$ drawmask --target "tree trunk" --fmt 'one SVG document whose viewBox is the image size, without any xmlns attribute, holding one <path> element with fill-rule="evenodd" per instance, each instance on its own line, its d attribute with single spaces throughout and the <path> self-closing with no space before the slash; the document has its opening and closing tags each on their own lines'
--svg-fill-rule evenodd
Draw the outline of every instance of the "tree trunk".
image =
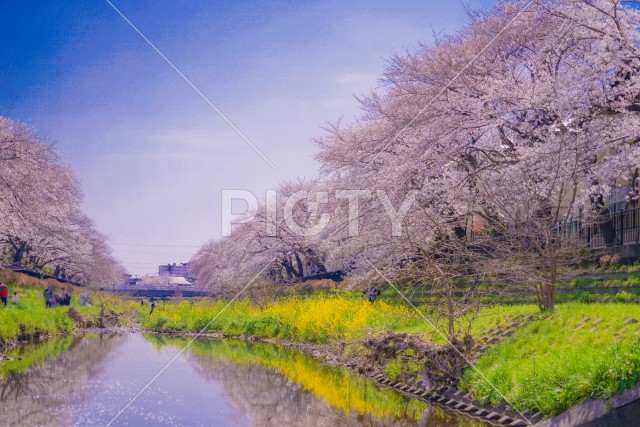
<svg viewBox="0 0 640 427">
<path fill-rule="evenodd" d="M 449 340 L 452 342 L 455 336 L 454 324 L 455 316 L 454 305 L 451 288 L 449 283 L 445 280 L 444 282 L 445 286 L 445 294 L 447 303 L 448 315 L 448 328 Z"/>
<path fill-rule="evenodd" d="M 324 264 L 318 255 L 311 249 L 307 249 L 305 253 L 305 257 L 310 261 L 317 266 L 319 272 L 321 273 L 325 273 L 327 272 L 326 268 Z"/>
<path fill-rule="evenodd" d="M 557 282 L 557 261 L 553 255 L 550 260 L 550 279 L 545 285 L 545 310 L 553 310 L 555 303 L 555 293 Z"/>
<path fill-rule="evenodd" d="M 291 256 L 287 256 L 281 263 L 285 268 L 288 278 L 298 278 L 303 277 L 303 269 L 302 262 L 300 258 L 296 252 L 295 256 L 297 268 L 295 267 L 290 257 Z"/>
<path fill-rule="evenodd" d="M 302 261 L 298 253 L 296 252 L 294 253 L 297 267 L 297 273 L 298 277 L 303 277 L 304 275 L 304 270 Z"/>
<path fill-rule="evenodd" d="M 26 242 L 22 241 L 17 248 L 15 245 L 14 247 L 16 250 L 13 260 L 14 263 L 19 263 L 22 259 L 26 250 Z"/>
<path fill-rule="evenodd" d="M 287 275 L 287 279 L 291 279 L 295 277 L 296 277 L 295 271 L 292 265 L 290 258 L 287 257 L 287 258 L 281 261 L 281 263 L 285 269 L 286 275 Z"/>
</svg>

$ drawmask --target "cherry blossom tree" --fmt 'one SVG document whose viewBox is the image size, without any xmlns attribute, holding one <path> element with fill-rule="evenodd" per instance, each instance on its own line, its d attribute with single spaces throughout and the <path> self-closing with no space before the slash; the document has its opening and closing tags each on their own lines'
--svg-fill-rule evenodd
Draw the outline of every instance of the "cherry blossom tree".
<svg viewBox="0 0 640 427">
<path fill-rule="evenodd" d="M 329 137 L 318 140 L 322 150 L 318 156 L 326 173 L 355 175 L 371 187 L 384 188 L 386 183 L 407 192 L 411 187 L 421 192 L 421 208 L 437 203 L 456 218 L 479 218 L 486 233 L 493 235 L 492 250 L 519 267 L 529 266 L 527 280 L 542 284 L 541 307 L 552 308 L 559 261 L 575 250 L 575 240 L 558 238 L 559 227 L 585 207 L 588 198 L 606 192 L 638 164 L 637 129 L 637 13 L 615 1 L 542 2 L 511 2 L 498 5 L 492 12 L 477 15 L 470 25 L 456 36 L 444 38 L 414 54 L 392 58 L 381 88 L 362 101 L 366 113 L 358 124 L 332 127 Z M 451 224 L 452 218 L 424 211 L 437 224 Z"/>
<path fill-rule="evenodd" d="M 299 223 L 310 225 L 328 213 L 332 220 L 317 233 L 301 233 L 289 224 L 287 214 L 273 221 L 280 233 L 276 237 L 263 231 L 272 219 L 267 205 L 261 207 L 256 224 L 247 224 L 224 241 L 203 248 L 197 258 L 205 271 L 207 254 L 225 248 L 229 277 L 245 267 L 245 260 L 271 254 L 290 277 L 300 277 L 302 256 L 320 261 L 326 270 L 341 269 L 370 278 L 371 263 L 390 279 L 432 285 L 445 295 L 449 335 L 453 335 L 453 320 L 474 310 L 475 278 L 486 277 L 496 281 L 503 276 L 535 287 L 541 309 L 553 308 L 558 277 L 564 265 L 570 262 L 583 242 L 577 229 L 570 233 L 565 225 L 580 217 L 582 226 L 602 220 L 602 201 L 613 186 L 630 176 L 639 164 L 640 125 L 638 11 L 618 0 L 518 0 L 500 3 L 490 10 L 473 14 L 468 25 L 454 35 L 438 37 L 432 45 L 421 45 L 415 52 L 392 56 L 378 88 L 361 99 L 363 114 L 356 123 L 335 122 L 317 142 L 322 176 L 283 189 L 285 199 L 306 189 L 309 197 L 290 215 Z M 329 194 L 319 211 L 317 196 L 322 191 Z M 412 200 L 407 209 L 401 209 L 408 198 Z"/>
<path fill-rule="evenodd" d="M 3 248 L 3 256 L 9 263 L 22 264 L 36 271 L 47 271 L 58 277 L 99 286 L 118 281 L 123 270 L 106 245 L 106 237 L 97 232 L 94 225 L 80 210 L 81 194 L 76 176 L 67 164 L 63 162 L 53 148 L 39 140 L 32 129 L 21 123 L 0 117 L 0 243 Z"/>
</svg>

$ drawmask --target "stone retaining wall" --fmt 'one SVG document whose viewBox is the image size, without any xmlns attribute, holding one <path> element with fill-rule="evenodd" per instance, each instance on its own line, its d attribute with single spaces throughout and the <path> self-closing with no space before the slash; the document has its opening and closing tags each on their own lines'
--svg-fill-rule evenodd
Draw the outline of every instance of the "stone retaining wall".
<svg viewBox="0 0 640 427">
<path fill-rule="evenodd" d="M 407 397 L 418 400 L 437 406 L 444 408 L 448 411 L 485 422 L 493 426 L 525 426 L 532 425 L 543 418 L 540 413 L 529 416 L 525 413 L 528 422 L 524 420 L 521 416 L 509 409 L 504 407 L 487 408 L 478 402 L 472 399 L 469 393 L 464 393 L 459 391 L 454 388 L 440 388 L 430 391 L 398 382 L 394 382 L 382 374 L 373 377 L 379 384 L 399 392 Z"/>
<path fill-rule="evenodd" d="M 459 391 L 454 388 L 442 387 L 429 391 L 416 384 L 409 385 L 391 380 L 382 373 L 371 377 L 380 384 L 397 391 L 410 398 L 415 399 L 444 408 L 448 411 L 482 421 L 493 426 L 524 426 L 547 427 L 576 427 L 604 416 L 612 409 L 616 409 L 640 399 L 640 385 L 608 400 L 601 400 L 589 399 L 554 417 L 545 418 L 543 414 L 526 411 L 519 413 L 503 404 L 496 407 L 487 407 L 476 401 L 467 393 Z M 487 330 L 479 340 L 474 350 L 478 354 L 484 352 L 505 338 L 512 335 L 516 329 L 536 318 L 532 315 L 526 316 L 516 316 L 506 327 Z M 583 323 L 588 322 L 590 318 L 584 318 Z M 637 322 L 634 318 L 626 320 Z"/>
</svg>

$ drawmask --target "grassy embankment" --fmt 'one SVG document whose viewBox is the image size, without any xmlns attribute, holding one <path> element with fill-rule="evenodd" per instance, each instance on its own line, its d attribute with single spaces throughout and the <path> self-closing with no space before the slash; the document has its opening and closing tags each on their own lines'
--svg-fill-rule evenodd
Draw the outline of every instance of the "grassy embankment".
<svg viewBox="0 0 640 427">
<path fill-rule="evenodd" d="M 493 384 L 515 405 L 520 409 L 538 410 L 545 414 L 556 414 L 587 398 L 605 398 L 629 388 L 636 384 L 640 378 L 640 323 L 623 324 L 625 320 L 631 318 L 640 320 L 640 305 L 611 303 L 599 304 L 570 303 L 558 305 L 553 313 L 530 323 L 480 357 L 476 366 L 486 377 L 486 381 L 475 370 L 467 370 L 462 385 L 470 389 L 475 397 L 483 401 L 496 404 L 503 400 L 489 383 Z"/>
<path fill-rule="evenodd" d="M 627 318 L 640 319 L 640 305 L 620 303 L 568 303 L 558 305 L 554 313 L 542 314 L 479 357 L 477 367 L 517 408 L 555 414 L 588 397 L 605 398 L 637 384 L 640 373 L 640 324 L 623 324 Z M 317 294 L 306 297 L 292 296 L 262 308 L 245 301 L 232 303 L 225 311 L 220 312 L 226 303 L 222 301 L 181 302 L 177 304 L 159 304 L 152 315 L 141 312 L 143 329 L 165 331 L 199 331 L 215 316 L 207 331 L 236 335 L 271 337 L 314 343 L 357 342 L 375 331 L 407 332 L 442 345 L 444 340 L 421 315 L 406 307 L 381 301 L 371 304 L 355 294 Z M 493 306 L 481 310 L 469 331 L 477 339 L 485 330 L 507 324 L 514 316 L 538 313 L 534 305 Z M 497 405 L 502 399 L 474 369 L 468 369 L 460 386 L 469 389 L 476 399 Z M 462 331 L 465 326 L 461 321 L 457 327 Z M 425 306 L 421 313 L 428 314 Z M 591 319 L 581 323 L 586 316 Z M 601 318 L 597 325 L 591 324 Z"/>
<path fill-rule="evenodd" d="M 157 304 L 153 314 L 149 315 L 148 311 L 142 312 L 142 329 L 158 331 L 199 331 L 209 324 L 205 332 L 218 332 L 230 335 L 244 335 L 271 338 L 275 337 L 303 342 L 324 343 L 337 340 L 342 341 L 351 341 L 356 339 L 368 329 L 385 330 L 406 322 L 409 318 L 409 311 L 400 306 L 393 306 L 381 301 L 374 304 L 365 303 L 362 299 L 320 294 L 308 297 L 292 296 L 262 308 L 247 301 L 236 301 L 223 310 L 227 303 L 222 300 L 215 301 L 205 300 L 194 302 L 183 301 L 176 304 Z"/>
<path fill-rule="evenodd" d="M 214 301 L 205 299 L 194 302 L 184 301 L 174 304 L 159 303 L 151 316 L 145 308 L 140 310 L 142 328 L 146 330 L 169 332 L 174 331 L 199 331 L 209 324 L 205 332 L 217 332 L 229 335 L 243 335 L 264 338 L 278 338 L 296 341 L 325 344 L 335 341 L 353 343 L 365 338 L 367 334 L 392 331 L 420 334 L 437 343 L 443 343 L 447 340 L 437 333 L 432 326 L 443 329 L 437 320 L 426 321 L 421 313 L 427 314 L 426 309 L 419 312 L 405 306 L 378 300 L 373 305 L 356 293 L 319 293 L 307 296 L 289 296 L 262 308 L 248 301 L 236 301 L 223 310 L 228 302 L 222 300 Z M 516 315 L 536 313 L 537 309 L 531 305 L 517 306 L 495 306 L 486 308 L 479 313 L 469 332 L 477 338 L 487 329 Z M 467 329 L 461 320 L 458 325 L 459 330 Z"/>
<path fill-rule="evenodd" d="M 20 341 L 37 341 L 42 337 L 68 334 L 74 330 L 76 326 L 67 314 L 70 307 L 76 309 L 81 315 L 90 320 L 98 317 L 102 309 L 115 312 L 120 315 L 127 313 L 135 313 L 132 309 L 134 303 L 127 303 L 107 294 L 92 292 L 92 306 L 80 306 L 79 301 L 79 294 L 89 290 L 61 284 L 53 280 L 45 281 L 4 270 L 0 270 L 0 281 L 8 285 L 9 291 L 9 302 L 7 307 L 0 306 L 0 349 L 10 343 Z M 59 293 L 64 287 L 72 296 L 71 307 L 63 306 L 47 309 L 43 297 L 43 291 L 47 284 L 51 284 L 54 292 Z M 20 299 L 19 303 L 14 306 L 11 302 L 11 297 L 16 291 Z"/>
</svg>

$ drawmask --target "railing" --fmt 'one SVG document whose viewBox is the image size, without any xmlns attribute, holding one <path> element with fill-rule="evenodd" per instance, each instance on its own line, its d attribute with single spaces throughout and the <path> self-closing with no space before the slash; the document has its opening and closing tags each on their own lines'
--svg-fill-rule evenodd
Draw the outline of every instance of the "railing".
<svg viewBox="0 0 640 427">
<path fill-rule="evenodd" d="M 588 247 L 595 248 L 599 248 L 640 243 L 640 207 L 610 214 L 605 220 L 597 224 L 583 226 L 580 221 L 571 221 L 560 226 L 561 234 L 574 236 L 577 234 L 582 238 Z"/>
<path fill-rule="evenodd" d="M 114 286 L 113 290 L 120 291 L 146 291 L 150 290 L 157 291 L 172 291 L 176 292 L 187 291 L 197 291 L 196 286 L 192 284 L 190 285 L 135 285 L 119 284 Z"/>
</svg>

